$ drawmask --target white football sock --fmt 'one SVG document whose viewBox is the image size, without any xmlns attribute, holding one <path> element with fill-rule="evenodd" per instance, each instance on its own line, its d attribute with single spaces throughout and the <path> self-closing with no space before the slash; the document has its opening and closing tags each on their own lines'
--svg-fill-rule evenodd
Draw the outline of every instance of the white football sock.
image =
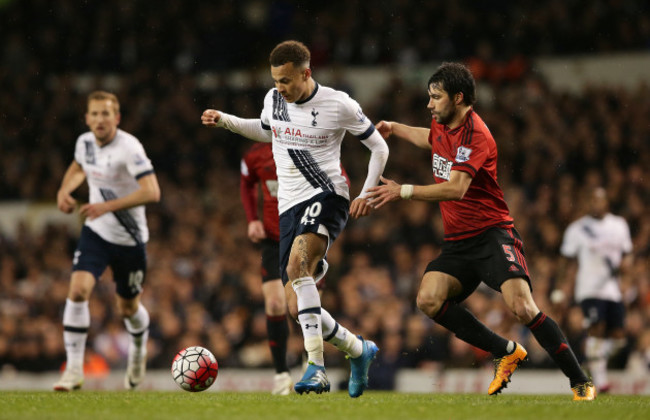
<svg viewBox="0 0 650 420">
<path fill-rule="evenodd" d="M 607 358 L 608 346 L 605 339 L 597 337 L 587 337 L 585 343 L 585 355 L 587 359 L 587 365 L 591 374 L 594 385 L 599 388 L 608 384 L 607 373 Z"/>
<path fill-rule="evenodd" d="M 607 359 L 602 358 L 600 359 L 590 359 L 587 361 L 587 365 L 591 374 L 593 382 L 597 389 L 599 389 L 608 384 L 607 371 Z"/>
<path fill-rule="evenodd" d="M 297 295 L 298 319 L 303 333 L 305 349 L 308 355 L 308 361 L 320 366 L 324 366 L 323 344 L 321 314 L 321 306 L 320 297 L 313 278 L 309 277 L 305 277 L 292 280 L 292 286 Z"/>
<path fill-rule="evenodd" d="M 63 315 L 64 337 L 64 343 L 66 351 L 67 361 L 66 368 L 82 374 L 83 370 L 84 356 L 87 337 L 87 332 L 90 325 L 90 314 L 88 301 L 80 302 L 75 302 L 67 298 Z"/>
<path fill-rule="evenodd" d="M 129 351 L 133 351 L 138 350 L 142 353 L 146 353 L 146 345 L 149 333 L 150 316 L 145 307 L 140 302 L 138 309 L 134 315 L 129 318 L 124 318 L 125 326 L 131 337 L 131 343 L 129 347 Z"/>
<path fill-rule="evenodd" d="M 332 344 L 340 350 L 346 352 L 350 357 L 355 358 L 359 357 L 362 353 L 363 350 L 362 341 L 348 330 L 335 321 L 333 317 L 325 309 L 321 308 L 322 327 L 324 340 L 325 340 Z"/>
</svg>

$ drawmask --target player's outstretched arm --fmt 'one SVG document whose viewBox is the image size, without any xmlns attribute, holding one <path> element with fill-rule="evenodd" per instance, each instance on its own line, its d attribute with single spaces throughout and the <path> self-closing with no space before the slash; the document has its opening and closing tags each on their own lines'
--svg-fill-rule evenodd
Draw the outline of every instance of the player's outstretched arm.
<svg viewBox="0 0 650 420">
<path fill-rule="evenodd" d="M 381 134 L 384 139 L 386 139 L 392 135 L 393 135 L 402 139 L 410 142 L 418 147 L 426 149 L 432 148 L 428 141 L 429 132 L 429 128 L 414 127 L 395 122 L 385 121 L 380 121 L 376 126 L 377 131 Z"/>
<path fill-rule="evenodd" d="M 262 124 L 260 119 L 244 119 L 213 109 L 206 109 L 201 116 L 202 125 L 209 127 L 220 127 L 228 129 L 230 131 L 252 140 L 260 142 L 272 142 L 271 130 L 262 129 Z"/>
<path fill-rule="evenodd" d="M 57 206 L 63 213 L 71 213 L 75 209 L 77 201 L 70 194 L 79 187 L 86 177 L 82 167 L 74 160 L 69 166 L 65 173 L 59 189 L 57 192 Z"/>
<path fill-rule="evenodd" d="M 382 185 L 370 188 L 367 196 L 369 203 L 373 208 L 377 209 L 392 201 L 401 199 L 406 200 L 416 200 L 437 202 L 442 201 L 461 200 L 465 194 L 471 183 L 472 177 L 465 171 L 451 170 L 450 181 L 423 186 L 406 184 L 401 185 L 387 178 L 381 177 Z"/>
</svg>

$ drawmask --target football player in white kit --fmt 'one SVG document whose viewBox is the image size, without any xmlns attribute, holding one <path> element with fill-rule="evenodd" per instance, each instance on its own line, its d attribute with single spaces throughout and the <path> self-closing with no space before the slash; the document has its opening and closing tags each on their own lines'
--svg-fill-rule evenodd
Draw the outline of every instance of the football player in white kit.
<svg viewBox="0 0 650 420">
<path fill-rule="evenodd" d="M 367 387 L 369 367 L 378 350 L 374 342 L 357 337 L 335 321 L 322 306 L 316 284 L 328 267 L 325 258 L 328 248 L 345 226 L 349 215 L 356 218 L 369 214 L 371 208 L 365 198 L 367 189 L 378 184 L 388 157 L 388 145 L 363 113 L 359 104 L 343 92 L 320 85 L 311 77 L 310 52 L 305 45 L 297 41 L 286 41 L 277 45 L 270 54 L 271 73 L 275 86 L 266 95 L 260 119 L 243 119 L 210 108 L 202 114 L 202 124 L 211 127 L 222 127 L 256 141 L 271 142 L 278 175 L 279 188 L 278 193 L 280 220 L 280 266 L 290 312 L 301 326 L 308 358 L 308 366 L 302 378 L 294 387 L 296 393 L 327 392 L 331 388 L 324 369 L 323 340 L 327 341 L 348 354 L 351 362 L 351 372 L 348 388 L 350 397 L 359 397 Z M 340 154 L 342 141 L 346 132 L 356 136 L 371 152 L 366 180 L 359 196 L 350 202 L 349 190 L 341 169 Z"/>
<path fill-rule="evenodd" d="M 603 188 L 595 188 L 590 195 L 590 213 L 571 223 L 565 232 L 560 252 L 565 257 L 577 260 L 577 273 L 575 277 L 574 298 L 582 307 L 587 327 L 587 337 L 585 345 L 585 352 L 588 367 L 592 376 L 594 384 L 599 392 L 607 391 L 609 387 L 607 376 L 607 363 L 610 356 L 625 345 L 624 322 L 624 308 L 620 283 L 621 275 L 629 271 L 633 263 L 631 238 L 628 224 L 622 217 L 611 214 L 608 210 L 608 202 L 606 192 Z"/>
<path fill-rule="evenodd" d="M 96 91 L 88 95 L 86 122 L 90 130 L 77 138 L 73 163 L 67 169 L 57 195 L 58 208 L 65 213 L 72 213 L 78 205 L 71 193 L 87 179 L 90 193 L 89 203 L 80 206 L 80 212 L 86 219 L 73 260 L 73 271 L 63 316 L 64 335 L 67 363 L 61 378 L 53 387 L 59 392 L 80 389 L 83 383 L 83 364 L 87 333 L 90 323 L 88 300 L 96 282 L 108 266 L 112 267 L 113 279 L 116 284 L 118 313 L 123 317 L 127 331 L 131 334 L 124 387 L 132 390 L 142 382 L 146 368 L 146 345 L 149 328 L 149 314 L 139 300 L 146 273 L 146 254 L 145 245 L 149 237 L 144 204 L 160 201 L 159 185 L 151 163 L 138 139 L 117 127 L 120 121 L 119 103 L 116 96 L 108 92 Z"/>
</svg>

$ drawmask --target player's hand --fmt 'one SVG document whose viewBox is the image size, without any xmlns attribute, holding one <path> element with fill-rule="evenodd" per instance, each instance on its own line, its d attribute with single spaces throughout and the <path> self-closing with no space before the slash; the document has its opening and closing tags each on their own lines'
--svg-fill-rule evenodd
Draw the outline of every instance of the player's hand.
<svg viewBox="0 0 650 420">
<path fill-rule="evenodd" d="M 109 205 L 105 202 L 101 202 L 103 203 L 85 204 L 80 208 L 80 214 L 85 217 L 91 220 L 101 216 L 106 213 L 110 211 Z"/>
<path fill-rule="evenodd" d="M 392 180 L 385 178 L 381 175 L 380 180 L 385 184 L 369 188 L 366 197 L 371 207 L 375 209 L 380 208 L 389 202 L 399 200 L 401 199 L 401 185 Z"/>
<path fill-rule="evenodd" d="M 376 129 L 384 139 L 387 139 L 391 134 L 392 136 L 392 122 L 390 122 L 382 120 L 375 127 Z"/>
<path fill-rule="evenodd" d="M 350 210 L 350 216 L 355 219 L 368 215 L 372 209 L 368 202 L 366 198 L 357 198 L 351 203 Z"/>
<path fill-rule="evenodd" d="M 267 237 L 262 221 L 256 220 L 248 223 L 248 236 L 250 240 L 254 243 L 258 243 Z"/>
<path fill-rule="evenodd" d="M 219 111 L 212 109 L 206 109 L 203 113 L 201 117 L 202 123 L 204 126 L 211 127 L 216 127 L 217 124 L 221 117 L 221 113 Z"/>
<path fill-rule="evenodd" d="M 67 214 L 72 213 L 76 207 L 77 202 L 69 193 L 59 190 L 57 194 L 57 206 L 59 210 Z"/>
</svg>

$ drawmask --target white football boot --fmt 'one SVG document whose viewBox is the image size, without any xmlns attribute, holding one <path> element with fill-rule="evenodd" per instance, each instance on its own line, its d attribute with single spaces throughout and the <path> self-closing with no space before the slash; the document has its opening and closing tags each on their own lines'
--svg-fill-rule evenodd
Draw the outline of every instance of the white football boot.
<svg viewBox="0 0 650 420">
<path fill-rule="evenodd" d="M 55 391 L 62 391 L 67 392 L 81 389 L 84 381 L 83 373 L 72 369 L 65 369 L 59 381 L 52 386 Z"/>
<path fill-rule="evenodd" d="M 124 383 L 125 388 L 129 390 L 134 390 L 139 386 L 144 379 L 146 372 L 146 367 L 147 355 L 146 351 L 140 351 L 140 349 L 134 349 L 130 348 L 127 364 L 127 368 Z"/>
<path fill-rule="evenodd" d="M 274 375 L 272 395 L 280 395 L 284 396 L 290 394 L 292 390 L 293 384 L 290 374 L 287 372 L 281 372 L 283 373 L 278 373 Z"/>
</svg>

